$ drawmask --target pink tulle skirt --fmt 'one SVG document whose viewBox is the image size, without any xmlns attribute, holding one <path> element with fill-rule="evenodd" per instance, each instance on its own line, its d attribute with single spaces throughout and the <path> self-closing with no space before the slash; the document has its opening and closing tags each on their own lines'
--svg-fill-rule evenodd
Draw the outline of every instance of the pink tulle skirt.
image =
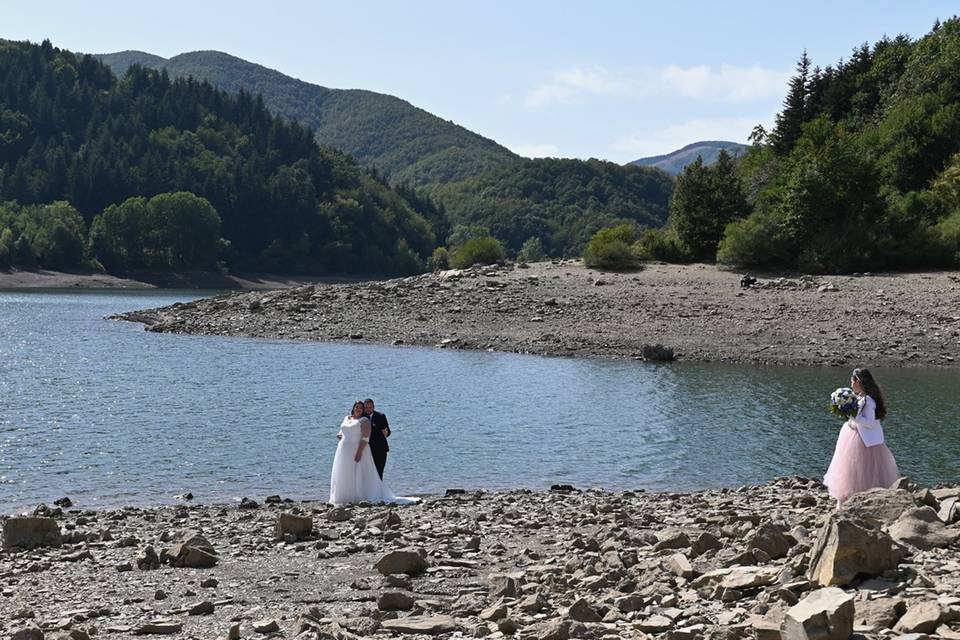
<svg viewBox="0 0 960 640">
<path fill-rule="evenodd" d="M 844 425 L 840 431 L 832 460 L 824 478 L 824 483 L 827 487 L 831 496 L 842 502 L 855 493 L 878 487 L 890 487 L 898 478 L 898 469 L 894 457 L 885 443 L 866 448 L 857 431 Z"/>
</svg>

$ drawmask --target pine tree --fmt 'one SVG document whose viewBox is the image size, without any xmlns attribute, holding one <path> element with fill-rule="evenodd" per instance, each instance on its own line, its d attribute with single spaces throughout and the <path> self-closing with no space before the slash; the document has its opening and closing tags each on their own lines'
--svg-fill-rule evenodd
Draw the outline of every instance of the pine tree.
<svg viewBox="0 0 960 640">
<path fill-rule="evenodd" d="M 790 80 L 788 93 L 783 104 L 783 109 L 777 116 L 774 130 L 771 135 L 776 151 L 784 155 L 790 151 L 801 134 L 803 124 L 806 120 L 807 112 L 807 102 L 810 85 L 810 60 L 805 49 L 796 67 L 796 74 Z"/>
</svg>

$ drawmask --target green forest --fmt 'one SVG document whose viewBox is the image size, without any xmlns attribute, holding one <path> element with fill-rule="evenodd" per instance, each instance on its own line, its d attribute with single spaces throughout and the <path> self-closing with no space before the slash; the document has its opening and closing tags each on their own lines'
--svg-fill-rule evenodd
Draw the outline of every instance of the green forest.
<svg viewBox="0 0 960 640">
<path fill-rule="evenodd" d="M 936 24 L 929 33 L 916 40 L 900 36 L 856 47 L 849 58 L 824 67 L 815 66 L 804 51 L 772 130 L 754 129 L 751 147 L 734 162 L 729 157 L 709 168 L 695 162 L 679 174 L 667 226 L 643 243 L 643 249 L 661 259 L 714 260 L 736 266 L 783 268 L 815 272 L 852 272 L 872 270 L 960 266 L 960 18 Z"/>
<path fill-rule="evenodd" d="M 119 81 L 110 69 L 90 56 L 78 56 L 50 45 L 0 41 L 0 203 L 0 264 L 60 268 L 212 268 L 307 273 L 349 272 L 412 273 L 422 270 L 437 241 L 430 220 L 439 214 L 428 198 L 408 199 L 341 153 L 319 147 L 311 130 L 269 114 L 261 98 L 242 92 L 235 96 L 193 79 L 172 79 L 165 73 L 133 66 Z M 178 235 L 195 235 L 200 245 L 189 250 L 171 243 Z"/>
</svg>

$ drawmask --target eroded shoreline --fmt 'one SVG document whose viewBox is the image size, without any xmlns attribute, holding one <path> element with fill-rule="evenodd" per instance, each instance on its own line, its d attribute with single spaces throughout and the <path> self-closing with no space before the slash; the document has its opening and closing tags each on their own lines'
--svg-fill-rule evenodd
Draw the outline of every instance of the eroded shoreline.
<svg viewBox="0 0 960 640">
<path fill-rule="evenodd" d="M 645 347 L 664 344 L 679 360 L 778 365 L 956 366 L 960 361 L 960 274 L 952 272 L 782 278 L 762 278 L 753 288 L 740 287 L 740 274 L 705 265 L 651 264 L 638 273 L 616 274 L 587 269 L 577 260 L 450 271 L 392 280 L 346 284 L 313 284 L 266 292 L 235 293 L 163 308 L 131 312 L 115 318 L 144 323 L 149 331 L 319 341 L 352 341 L 563 356 L 642 359 Z"/>
</svg>

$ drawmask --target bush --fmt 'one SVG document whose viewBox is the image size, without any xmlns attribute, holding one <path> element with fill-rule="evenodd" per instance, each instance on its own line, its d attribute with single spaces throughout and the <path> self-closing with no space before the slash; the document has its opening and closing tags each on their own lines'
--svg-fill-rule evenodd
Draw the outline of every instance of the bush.
<svg viewBox="0 0 960 640">
<path fill-rule="evenodd" d="M 491 236 L 483 236 L 469 239 L 453 253 L 452 264 L 453 268 L 466 268 L 476 264 L 492 264 L 504 259 L 504 250 L 500 242 Z"/>
<path fill-rule="evenodd" d="M 440 271 L 449 269 L 450 263 L 450 256 L 448 250 L 444 247 L 437 247 L 433 252 L 427 262 L 427 269 L 430 271 Z"/>
<path fill-rule="evenodd" d="M 624 224 L 619 226 L 602 229 L 595 234 L 587 244 L 583 256 L 586 267 L 622 271 L 635 269 L 639 267 L 639 259 L 635 254 L 632 247 L 636 241 L 636 231 L 632 225 Z"/>
<path fill-rule="evenodd" d="M 780 260 L 785 260 L 788 250 L 777 228 L 777 220 L 771 215 L 758 212 L 746 218 L 729 223 L 718 246 L 717 257 L 718 262 L 738 266 L 756 266 L 778 264 Z"/>
<path fill-rule="evenodd" d="M 690 262 L 692 258 L 672 226 L 660 229 L 649 229 L 644 231 L 632 247 L 634 255 L 641 260 L 657 260 L 674 263 Z"/>
<path fill-rule="evenodd" d="M 539 237 L 531 237 L 525 241 L 517 255 L 518 261 L 529 262 L 537 262 L 545 259 L 546 255 L 544 249 L 542 241 Z"/>
</svg>

